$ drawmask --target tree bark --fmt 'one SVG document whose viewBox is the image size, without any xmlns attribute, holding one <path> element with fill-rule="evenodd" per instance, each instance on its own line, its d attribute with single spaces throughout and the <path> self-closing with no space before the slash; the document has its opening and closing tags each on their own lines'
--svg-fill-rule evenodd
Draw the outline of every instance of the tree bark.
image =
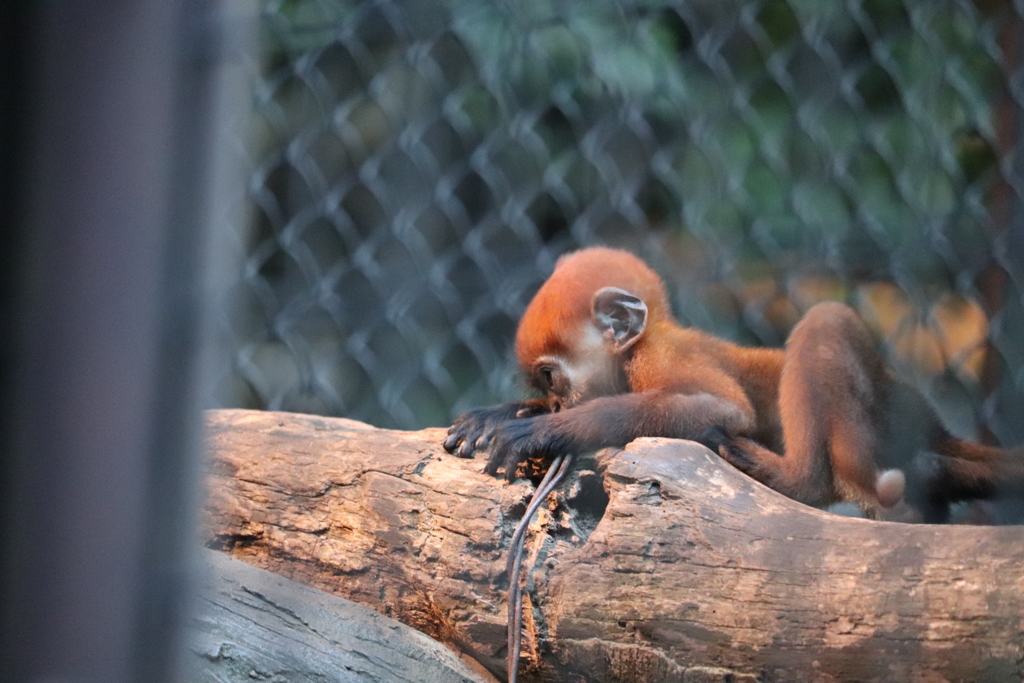
<svg viewBox="0 0 1024 683">
<path fill-rule="evenodd" d="M 621 451 L 608 451 L 582 461 L 532 525 L 527 544 L 523 680 L 592 681 L 1020 681 L 1024 672 L 1024 537 L 1019 527 L 922 526 L 846 518 L 800 505 L 747 478 L 697 443 L 642 438 Z M 253 564 L 376 609 L 465 652 L 503 679 L 506 637 L 504 552 L 534 488 L 526 480 L 509 485 L 482 474 L 482 462 L 451 457 L 440 448 L 444 430 L 382 431 L 354 421 L 289 414 L 225 410 L 209 412 L 210 476 L 204 536 L 207 544 Z"/>
</svg>

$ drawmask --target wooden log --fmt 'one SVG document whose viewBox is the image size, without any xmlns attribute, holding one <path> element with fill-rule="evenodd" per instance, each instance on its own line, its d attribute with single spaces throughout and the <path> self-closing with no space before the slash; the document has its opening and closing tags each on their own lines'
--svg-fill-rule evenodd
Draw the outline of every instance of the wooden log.
<svg viewBox="0 0 1024 683">
<path fill-rule="evenodd" d="M 188 655 L 184 663 L 188 683 L 251 683 L 255 681 L 315 681 L 322 683 L 492 683 L 495 679 L 435 640 L 365 607 L 208 550 L 203 552 L 198 600 L 188 625 Z"/>
<path fill-rule="evenodd" d="M 522 680 L 595 681 L 1020 681 L 1024 672 L 1024 534 L 1019 527 L 926 526 L 846 518 L 797 504 L 745 476 L 696 443 L 642 438 L 626 448 L 583 461 L 533 525 L 528 542 L 527 611 Z M 390 432 L 347 420 L 277 413 L 229 410 L 209 412 L 210 476 L 204 541 L 235 557 L 374 608 L 465 652 L 503 679 L 506 633 L 504 552 L 533 490 L 529 481 L 509 485 L 482 474 L 482 461 L 452 458 L 439 447 L 445 431 Z"/>
</svg>

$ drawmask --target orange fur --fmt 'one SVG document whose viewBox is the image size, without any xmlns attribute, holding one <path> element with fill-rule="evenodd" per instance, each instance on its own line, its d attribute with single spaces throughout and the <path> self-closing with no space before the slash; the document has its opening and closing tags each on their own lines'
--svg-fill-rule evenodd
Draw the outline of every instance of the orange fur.
<svg viewBox="0 0 1024 683">
<path fill-rule="evenodd" d="M 516 349 L 521 368 L 547 398 L 510 407 L 470 411 L 453 425 L 444 447 L 463 456 L 488 446 L 492 454 L 487 470 L 496 473 L 502 466 L 510 478 L 525 458 L 567 450 L 620 445 L 638 436 L 668 436 L 703 440 L 736 466 L 784 494 L 813 505 L 852 500 L 871 516 L 898 503 L 910 478 L 916 502 L 930 519 L 941 519 L 949 500 L 990 496 L 1001 486 L 1019 489 L 1024 478 L 1020 455 L 979 446 L 950 437 L 922 397 L 889 376 L 865 325 L 849 307 L 832 302 L 815 305 L 795 327 L 784 349 L 749 349 L 678 324 L 672 317 L 663 281 L 642 260 L 624 251 L 593 247 L 562 257 L 525 312 L 516 335 Z M 931 450 L 938 459 L 920 467 L 912 461 L 914 454 Z M 508 421 L 508 414 L 528 417 Z"/>
<path fill-rule="evenodd" d="M 669 306 L 660 277 L 645 267 L 642 271 L 635 268 L 638 259 L 630 253 L 606 248 L 592 248 L 563 256 L 558 261 L 554 272 L 537 293 L 520 322 L 516 342 L 517 355 L 521 366 L 525 368 L 537 357 L 553 351 L 567 351 L 575 347 L 579 323 L 590 319 L 593 295 L 599 288 L 611 286 L 635 293 L 659 316 L 668 315 Z"/>
</svg>

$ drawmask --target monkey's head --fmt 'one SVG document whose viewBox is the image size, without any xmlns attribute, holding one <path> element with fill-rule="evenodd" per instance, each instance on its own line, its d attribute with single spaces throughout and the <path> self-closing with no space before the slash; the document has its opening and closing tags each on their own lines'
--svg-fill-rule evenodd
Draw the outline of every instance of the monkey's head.
<svg viewBox="0 0 1024 683">
<path fill-rule="evenodd" d="M 546 395 L 553 412 L 596 397 L 626 392 L 625 366 L 649 325 L 670 316 L 665 288 L 659 276 L 637 257 L 627 252 L 606 248 L 589 248 L 564 256 L 557 262 L 554 272 L 531 301 L 519 325 L 516 343 L 518 360 L 531 385 Z"/>
</svg>

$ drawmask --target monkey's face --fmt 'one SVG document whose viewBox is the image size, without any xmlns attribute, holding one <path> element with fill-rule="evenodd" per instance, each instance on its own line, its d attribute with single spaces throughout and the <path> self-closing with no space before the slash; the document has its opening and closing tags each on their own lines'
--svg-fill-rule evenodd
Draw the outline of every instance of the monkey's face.
<svg viewBox="0 0 1024 683">
<path fill-rule="evenodd" d="M 524 314 L 517 332 L 517 356 L 530 384 L 546 396 L 550 411 L 557 412 L 595 398 L 629 392 L 625 369 L 634 345 L 643 337 L 648 318 L 648 306 L 640 296 L 619 287 L 602 285 L 607 281 L 629 280 L 630 270 L 636 268 L 636 257 L 610 252 L 618 258 L 627 258 L 627 263 L 606 269 L 601 262 L 609 254 L 608 250 L 580 251 L 575 260 L 591 255 L 598 259 L 592 268 L 572 260 L 561 264 L 533 299 Z M 663 287 L 655 274 L 644 271 L 636 283 L 654 292 L 659 303 L 664 297 Z M 579 272 L 571 267 L 574 262 Z"/>
<path fill-rule="evenodd" d="M 530 384 L 546 396 L 551 411 L 555 412 L 572 407 L 594 398 L 628 392 L 623 357 L 596 324 L 588 321 L 573 337 L 574 341 L 566 353 L 540 355 L 527 369 Z"/>
</svg>

